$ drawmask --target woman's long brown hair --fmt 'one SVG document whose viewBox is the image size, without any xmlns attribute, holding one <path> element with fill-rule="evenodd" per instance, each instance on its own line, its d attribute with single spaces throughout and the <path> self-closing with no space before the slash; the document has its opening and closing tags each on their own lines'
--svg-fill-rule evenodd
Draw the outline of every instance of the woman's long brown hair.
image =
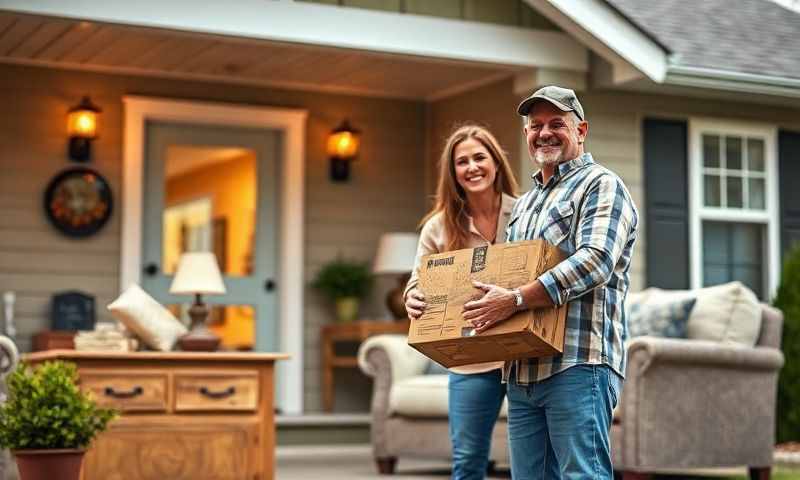
<svg viewBox="0 0 800 480">
<path fill-rule="evenodd" d="M 485 147 L 495 162 L 497 170 L 494 186 L 495 193 L 500 194 L 504 193 L 513 196 L 517 195 L 518 186 L 505 153 L 494 136 L 484 127 L 472 124 L 467 124 L 458 128 L 448 137 L 439 161 L 439 175 L 434 208 L 420 221 L 420 227 L 426 223 L 430 218 L 439 213 L 443 214 L 445 233 L 447 240 L 447 250 L 454 250 L 467 247 L 468 229 L 468 213 L 466 193 L 456 180 L 454 151 L 459 144 L 469 138 L 475 139 Z"/>
</svg>

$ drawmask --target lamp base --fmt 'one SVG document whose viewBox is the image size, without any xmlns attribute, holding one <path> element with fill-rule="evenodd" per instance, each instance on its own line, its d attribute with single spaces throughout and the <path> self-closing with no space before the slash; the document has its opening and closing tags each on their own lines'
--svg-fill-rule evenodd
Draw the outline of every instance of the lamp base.
<svg viewBox="0 0 800 480">
<path fill-rule="evenodd" d="M 217 350 L 221 341 L 219 337 L 210 332 L 206 331 L 206 335 L 191 332 L 179 338 L 178 343 L 179 346 L 182 351 L 203 351 L 208 352 Z"/>
<path fill-rule="evenodd" d="M 206 328 L 205 322 L 208 315 L 208 307 L 202 302 L 201 297 L 198 293 L 195 298 L 195 302 L 190 308 L 188 313 L 191 319 L 191 327 L 189 333 L 183 336 L 178 339 L 178 345 L 182 351 L 216 351 L 222 339 Z"/>
<path fill-rule="evenodd" d="M 398 283 L 396 287 L 388 292 L 386 299 L 386 304 L 393 316 L 395 320 L 400 321 L 407 319 L 408 315 L 405 306 L 403 295 L 405 287 L 410 277 L 410 274 L 402 274 L 398 279 Z"/>
</svg>

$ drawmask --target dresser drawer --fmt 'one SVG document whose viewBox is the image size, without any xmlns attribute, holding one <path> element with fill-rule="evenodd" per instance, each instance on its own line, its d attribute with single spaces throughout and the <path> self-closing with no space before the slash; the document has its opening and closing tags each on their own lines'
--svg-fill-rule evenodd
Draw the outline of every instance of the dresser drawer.
<svg viewBox="0 0 800 480">
<path fill-rule="evenodd" d="M 175 411 L 257 411 L 259 396 L 259 379 L 257 371 L 242 371 L 234 373 L 176 373 L 174 377 L 175 393 Z"/>
<path fill-rule="evenodd" d="M 112 407 L 124 412 L 139 411 L 166 411 L 168 403 L 167 398 L 167 374 L 155 372 L 120 372 L 110 373 L 106 371 L 96 371 L 81 369 L 80 374 L 80 382 L 82 390 L 92 392 L 99 405 L 106 407 Z"/>
</svg>

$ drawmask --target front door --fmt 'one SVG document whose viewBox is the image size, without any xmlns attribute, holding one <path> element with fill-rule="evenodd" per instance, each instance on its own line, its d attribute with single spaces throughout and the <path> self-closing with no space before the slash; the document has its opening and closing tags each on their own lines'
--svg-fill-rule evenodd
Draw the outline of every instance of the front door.
<svg viewBox="0 0 800 480">
<path fill-rule="evenodd" d="M 148 122 L 146 128 L 144 211 L 142 262 L 142 287 L 157 300 L 185 319 L 192 297 L 169 295 L 169 288 L 181 254 L 185 252 L 206 251 L 215 253 L 227 292 L 223 295 L 203 297 L 211 311 L 206 324 L 222 339 L 222 348 L 229 350 L 278 351 L 280 347 L 276 287 L 277 267 L 278 174 L 281 136 L 275 131 L 248 128 L 179 123 Z"/>
</svg>

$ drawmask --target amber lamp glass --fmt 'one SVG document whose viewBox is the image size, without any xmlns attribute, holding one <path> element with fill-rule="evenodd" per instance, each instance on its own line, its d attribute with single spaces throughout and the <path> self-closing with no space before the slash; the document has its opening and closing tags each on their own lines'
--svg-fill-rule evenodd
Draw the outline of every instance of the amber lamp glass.
<svg viewBox="0 0 800 480">
<path fill-rule="evenodd" d="M 101 112 L 100 108 L 92 103 L 89 97 L 83 97 L 80 103 L 68 111 L 67 126 L 69 138 L 69 157 L 76 161 L 88 161 L 91 155 L 91 141 L 97 138 L 97 116 Z"/>
<path fill-rule="evenodd" d="M 327 152 L 331 160 L 330 173 L 332 181 L 345 181 L 349 179 L 350 167 L 350 163 L 358 154 L 360 142 L 360 132 L 351 126 L 346 119 L 343 123 L 332 131 L 328 139 L 327 146 Z"/>
</svg>

